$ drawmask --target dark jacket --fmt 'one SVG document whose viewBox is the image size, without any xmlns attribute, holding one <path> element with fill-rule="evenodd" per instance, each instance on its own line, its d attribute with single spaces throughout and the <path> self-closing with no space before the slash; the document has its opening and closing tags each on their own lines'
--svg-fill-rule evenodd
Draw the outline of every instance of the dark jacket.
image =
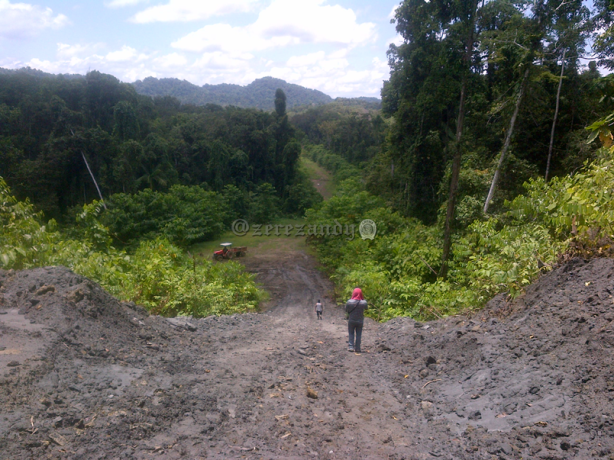
<svg viewBox="0 0 614 460">
<path fill-rule="evenodd" d="M 364 311 L 368 309 L 368 305 L 366 300 L 356 300 L 350 299 L 346 304 L 346 311 L 349 315 L 348 319 L 350 322 L 363 323 L 364 319 Z"/>
</svg>

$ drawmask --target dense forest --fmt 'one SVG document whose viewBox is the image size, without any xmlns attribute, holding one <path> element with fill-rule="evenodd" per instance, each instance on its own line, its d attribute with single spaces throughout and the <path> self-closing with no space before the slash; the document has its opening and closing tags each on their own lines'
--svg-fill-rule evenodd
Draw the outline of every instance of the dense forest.
<svg viewBox="0 0 614 460">
<path fill-rule="evenodd" d="M 521 191 L 522 183 L 530 177 L 561 175 L 577 169 L 593 154 L 586 144 L 585 127 L 612 110 L 613 79 L 601 78 L 594 61 L 584 71 L 580 65 L 582 57 L 590 55 L 586 48 L 596 20 L 582 1 L 554 1 L 533 2 L 490 1 L 440 2 L 405 1 L 396 12 L 397 31 L 404 39 L 404 44 L 390 47 L 388 55 L 392 74 L 382 89 L 383 112 L 394 119 L 385 149 L 370 180 L 373 188 L 384 190 L 398 209 L 427 223 L 436 222 L 441 203 L 448 198 L 447 169 L 453 158 L 463 164 L 456 201 L 464 203 L 465 212 L 473 212 L 464 195 L 487 195 L 491 177 L 487 174 L 480 185 L 479 171 L 494 167 L 502 156 L 499 189 L 490 199 L 494 208 Z M 485 200 L 475 204 L 475 213 L 483 209 Z"/>
<path fill-rule="evenodd" d="M 249 97 L 267 95 L 270 111 L 215 105 L 184 104 L 170 96 L 147 97 L 111 76 L 92 71 L 83 78 L 27 72 L 0 72 L 0 167 L 5 207 L 5 241 L 27 234 L 31 241 L 15 249 L 5 243 L 1 266 L 18 268 L 48 262 L 64 261 L 128 297 L 143 287 L 133 277 L 126 281 L 112 270 L 98 273 L 90 261 L 102 256 L 104 266 L 121 265 L 122 257 L 146 258 L 147 251 L 156 253 L 161 265 L 169 253 L 177 254 L 196 242 L 215 239 L 237 216 L 264 223 L 280 215 L 305 216 L 308 223 L 322 229 L 334 222 L 356 226 L 366 217 L 378 223 L 376 240 L 330 238 L 321 232 L 308 238 L 344 297 L 351 286 L 364 286 L 374 307 L 370 314 L 381 320 L 400 315 L 430 318 L 479 307 L 498 292 L 517 295 L 536 277 L 570 254 L 608 253 L 614 231 L 612 202 L 614 77 L 604 74 L 613 69 L 614 14 L 606 1 L 596 0 L 592 11 L 581 1 L 440 1 L 406 0 L 399 5 L 394 20 L 404 43 L 389 48 L 390 79 L 383 83 L 381 104 L 369 98 L 339 99 L 325 105 L 288 108 L 284 88 L 255 93 Z M 336 194 L 324 203 L 297 164 L 301 154 L 334 173 Z M 40 241 L 62 241 L 69 236 L 72 245 L 83 242 L 79 261 L 42 250 Z M 160 274 L 161 278 L 186 280 L 188 264 Z M 53 217 L 65 228 L 61 234 L 43 221 Z M 189 310 L 186 303 L 173 297 L 179 306 L 166 312 Z M 260 294 L 252 290 L 246 305 L 253 306 Z M 248 278 L 236 289 L 255 289 Z"/>
<path fill-rule="evenodd" d="M 220 236 L 238 216 L 255 223 L 270 222 L 279 215 L 303 215 L 306 209 L 322 200 L 309 180 L 297 167 L 301 148 L 286 114 L 286 94 L 279 88 L 274 94 L 274 112 L 232 107 L 183 105 L 172 96 L 153 98 L 137 94 L 133 86 L 119 82 L 116 78 L 93 70 L 83 78 L 26 71 L 0 73 L 0 267 L 17 269 L 50 265 L 64 265 L 95 280 L 121 299 L 136 301 L 158 313 L 170 315 L 187 314 L 198 316 L 254 310 L 265 295 L 238 263 L 215 264 L 208 260 L 191 260 L 186 252 L 193 244 Z"/>
<path fill-rule="evenodd" d="M 180 200 L 201 203 L 201 208 L 214 209 L 203 204 L 220 197 L 226 206 L 219 205 L 217 222 L 226 222 L 237 213 L 259 221 L 266 220 L 281 212 L 300 215 L 319 198 L 308 180 L 297 172 L 297 162 L 301 149 L 285 111 L 285 94 L 278 89 L 277 111 L 270 112 L 232 107 L 183 105 L 172 97 L 154 98 L 138 95 L 131 85 L 121 83 L 114 77 L 94 71 L 82 79 L 14 73 L 0 75 L 0 172 L 19 199 L 28 198 L 49 217 L 60 219 L 94 199 L 104 198 L 115 204 L 109 215 L 111 225 L 119 218 L 117 209 L 145 209 L 147 202 L 157 201 L 160 193 L 171 191 L 173 196 L 181 196 Z M 212 236 L 215 232 L 204 230 L 201 237 Z"/>
<path fill-rule="evenodd" d="M 368 290 L 376 307 L 371 314 L 381 319 L 407 314 L 416 318 L 433 318 L 481 306 L 499 291 L 517 295 L 536 277 L 570 254 L 608 253 L 614 222 L 611 206 L 612 133 L 614 78 L 599 72 L 613 69 L 612 50 L 614 15 L 608 2 L 596 1 L 592 12 L 582 1 L 455 1 L 433 2 L 406 0 L 399 5 L 394 20 L 404 43 L 390 46 L 388 54 L 391 75 L 382 88 L 382 113 L 346 114 L 317 107 L 292 119 L 316 145 L 306 150 L 311 159 L 335 173 L 337 192 L 331 199 L 307 212 L 309 223 L 318 227 L 334 220 L 346 226 L 368 217 L 378 224 L 378 237 L 373 241 L 334 239 L 320 235 L 311 239 L 338 286 L 343 299 L 356 284 Z M 342 133 L 359 122 L 363 126 L 344 145 Z M 332 120 L 336 128 L 326 131 Z"/>
<path fill-rule="evenodd" d="M 259 109 L 269 111 L 274 109 L 273 99 L 277 89 L 282 89 L 287 97 L 287 105 L 289 109 L 299 106 L 305 106 L 326 104 L 332 102 L 332 98 L 318 90 L 310 89 L 278 79 L 271 77 L 260 78 L 245 86 L 233 84 L 222 84 L 214 85 L 206 84 L 200 87 L 184 80 L 169 78 L 160 79 L 150 77 L 133 83 L 137 93 L 153 97 L 160 96 L 173 96 L 181 102 L 186 104 L 199 105 L 215 104 L 224 106 L 231 105 L 238 107 Z"/>
<path fill-rule="evenodd" d="M 379 152 L 384 141 L 387 128 L 387 124 L 380 114 L 380 104 L 367 100 L 349 100 L 339 99 L 332 103 L 322 106 L 309 108 L 289 114 L 291 122 L 304 136 L 305 141 L 312 144 L 318 144 L 354 163 L 366 163 L 373 159 Z"/>
</svg>

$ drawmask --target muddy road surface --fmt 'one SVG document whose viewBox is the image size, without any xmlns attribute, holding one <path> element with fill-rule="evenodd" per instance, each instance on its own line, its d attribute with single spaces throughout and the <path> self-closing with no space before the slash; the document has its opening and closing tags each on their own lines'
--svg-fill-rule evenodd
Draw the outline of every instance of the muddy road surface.
<svg viewBox="0 0 614 460">
<path fill-rule="evenodd" d="M 612 370 L 614 338 L 614 261 L 609 259 L 575 260 L 542 277 L 521 299 L 508 303 L 503 296 L 493 299 L 486 309 L 473 317 L 457 317 L 421 324 L 405 318 L 382 324 L 366 321 L 362 356 L 347 352 L 346 324 L 341 310 L 331 304 L 331 285 L 306 253 L 286 247 L 283 256 L 254 252 L 244 262 L 272 294 L 266 313 L 202 319 L 167 319 L 150 315 L 136 305 L 118 302 L 94 283 L 61 267 L 0 273 L 0 459 L 230 458 L 269 459 L 419 459 L 614 458 L 614 379 Z M 319 297 L 325 303 L 324 320 L 315 320 L 314 304 Z"/>
</svg>

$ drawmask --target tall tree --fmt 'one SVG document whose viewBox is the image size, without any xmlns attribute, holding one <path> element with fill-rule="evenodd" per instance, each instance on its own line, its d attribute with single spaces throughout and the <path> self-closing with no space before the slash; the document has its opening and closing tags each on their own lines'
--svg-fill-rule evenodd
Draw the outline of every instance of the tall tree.
<svg viewBox="0 0 614 460">
<path fill-rule="evenodd" d="M 483 212 L 487 214 L 489 206 L 493 198 L 500 176 L 502 167 L 509 149 L 521 103 L 524 95 L 530 71 L 530 67 L 527 65 L 524 72 L 523 78 L 520 84 L 514 108 L 514 111 L 511 117 L 509 127 L 506 133 L 505 141 L 503 145 L 487 197 L 484 206 Z"/>
<path fill-rule="evenodd" d="M 115 105 L 113 109 L 114 125 L 113 132 L 122 142 L 130 139 L 138 139 L 140 136 L 140 132 L 137 114 L 132 104 L 126 101 L 120 101 Z"/>
<path fill-rule="evenodd" d="M 407 214 L 429 223 L 436 220 L 439 197 L 437 184 L 441 181 L 445 167 L 445 147 L 453 137 L 452 130 L 458 114 L 457 103 L 463 66 L 464 42 L 456 42 L 458 36 L 450 33 L 452 25 L 456 18 L 448 1 L 405 0 L 397 9 L 395 15 L 397 30 L 405 42 L 399 46 L 391 45 L 388 54 L 391 76 L 382 89 L 383 113 L 394 118 L 387 144 L 387 153 L 390 165 L 394 164 L 394 175 L 390 175 L 390 184 L 401 199 L 397 206 Z"/>
<path fill-rule="evenodd" d="M 561 73 L 559 79 L 559 81 L 556 98 L 555 109 L 551 131 L 550 135 L 550 139 L 548 152 L 547 163 L 545 174 L 545 181 L 548 181 L 549 174 L 553 148 L 554 142 L 554 138 L 559 109 L 560 103 L 560 97 L 563 80 L 565 64 L 565 55 L 567 50 L 563 50 L 563 53 L 561 65 Z"/>
<path fill-rule="evenodd" d="M 447 204 L 442 257 L 442 264 L 438 275 L 443 277 L 447 276 L 449 254 L 450 254 L 452 230 L 455 212 L 457 192 L 461 166 L 462 148 L 461 143 L 465 114 L 465 103 L 467 95 L 467 86 L 472 63 L 472 58 L 476 36 L 476 17 L 478 13 L 478 0 L 460 1 L 455 4 L 459 11 L 460 20 L 455 28 L 459 29 L 460 34 L 464 39 L 464 48 L 461 87 L 455 138 L 449 194 Z"/>
<path fill-rule="evenodd" d="M 594 0 L 595 15 L 592 19 L 594 30 L 596 30 L 593 48 L 599 59 L 599 64 L 604 66 L 610 70 L 614 69 L 614 0 Z"/>
<path fill-rule="evenodd" d="M 492 37 L 491 46 L 496 55 L 516 54 L 516 62 L 513 62 L 514 68 L 523 73 L 519 83 L 513 112 L 493 178 L 482 212 L 487 213 L 493 198 L 511 142 L 521 104 L 529 82 L 529 74 L 535 69 L 542 73 L 550 73 L 544 64 L 560 55 L 561 50 L 572 50 L 575 57 L 573 61 L 576 62 L 584 45 L 584 23 L 588 12 L 580 0 L 537 0 L 526 3 L 527 9 L 514 15 L 508 27 Z M 550 131 L 555 130 L 562 77 L 561 73 L 555 107 L 555 118 Z M 549 153 L 547 169 L 551 155 Z"/>
<path fill-rule="evenodd" d="M 278 116 L 282 117 L 286 115 L 286 96 L 284 92 L 281 88 L 278 88 L 275 93 L 275 100 L 274 102 L 275 106 L 275 110 Z"/>
<path fill-rule="evenodd" d="M 514 74 L 522 76 L 516 84 L 518 88 L 515 98 L 514 108 L 509 121 L 509 125 L 505 133 L 505 139 L 501 149 L 493 177 L 483 209 L 484 214 L 487 213 L 497 188 L 503 166 L 510 147 L 523 97 L 526 91 L 532 66 L 537 58 L 543 59 L 543 41 L 546 36 L 552 12 L 546 7 L 547 0 L 536 0 L 531 5 L 528 1 L 529 10 L 516 10 L 506 27 L 493 32 L 487 41 L 487 45 L 495 58 L 507 60 L 511 66 Z"/>
<path fill-rule="evenodd" d="M 590 12 L 581 0 L 555 0 L 553 16 L 551 20 L 552 26 L 548 39 L 549 44 L 546 48 L 546 53 L 554 57 L 554 62 L 558 61 L 560 55 L 561 67 L 555 102 L 555 107 L 550 136 L 550 140 L 544 180 L 548 181 L 554 146 L 555 134 L 559 111 L 562 86 L 566 67 L 571 68 L 572 72 L 577 72 L 579 58 L 583 53 L 587 38 L 591 32 L 592 25 L 589 20 Z"/>
</svg>

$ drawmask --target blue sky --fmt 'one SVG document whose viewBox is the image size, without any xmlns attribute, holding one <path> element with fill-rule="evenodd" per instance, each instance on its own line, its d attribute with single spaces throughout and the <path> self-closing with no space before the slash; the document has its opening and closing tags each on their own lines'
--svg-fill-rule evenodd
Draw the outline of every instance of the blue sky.
<svg viewBox="0 0 614 460">
<path fill-rule="evenodd" d="M 269 75 L 324 92 L 334 97 L 378 96 L 383 82 L 389 76 L 386 55 L 389 43 L 399 40 L 390 19 L 399 0 L 180 0 L 26 1 L 0 0 L 0 67 L 17 68 L 28 66 L 53 73 L 86 73 L 89 69 L 113 74 L 122 81 L 130 82 L 150 76 L 180 78 L 199 85 L 225 83 L 247 84 L 257 78 Z"/>
</svg>

